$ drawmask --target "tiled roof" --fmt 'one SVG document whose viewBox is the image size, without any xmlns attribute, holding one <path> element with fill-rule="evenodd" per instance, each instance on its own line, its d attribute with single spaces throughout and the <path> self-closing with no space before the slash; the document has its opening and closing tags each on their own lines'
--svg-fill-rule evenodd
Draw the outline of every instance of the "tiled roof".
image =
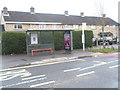
<svg viewBox="0 0 120 90">
<path fill-rule="evenodd" d="M 9 16 L 4 16 L 4 20 L 6 21 L 19 22 L 52 22 L 56 23 L 69 24 L 82 24 L 82 22 L 85 22 L 89 25 L 93 25 L 100 24 L 99 21 L 100 21 L 100 17 L 94 17 L 84 16 L 84 17 L 72 15 L 67 16 L 60 14 L 52 14 L 38 13 L 32 14 L 29 12 L 21 12 L 13 11 L 9 11 Z M 118 23 L 113 20 L 109 18 L 105 18 L 106 24 L 109 25 L 118 25 Z"/>
</svg>

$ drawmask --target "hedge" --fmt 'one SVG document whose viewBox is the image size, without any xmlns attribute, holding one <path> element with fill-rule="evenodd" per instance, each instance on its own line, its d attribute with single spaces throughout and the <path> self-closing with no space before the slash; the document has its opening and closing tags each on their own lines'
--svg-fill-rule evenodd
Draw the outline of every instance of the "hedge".
<svg viewBox="0 0 120 90">
<path fill-rule="evenodd" d="M 55 50 L 63 50 L 64 48 L 63 42 L 64 44 L 63 37 L 63 33 L 65 32 L 61 31 L 55 31 L 54 34 L 54 42 Z"/>
<path fill-rule="evenodd" d="M 81 49 L 83 47 L 82 40 L 82 30 L 77 31 L 79 30 L 75 31 L 73 31 L 73 48 L 76 49 Z M 92 47 L 92 43 L 93 33 L 91 30 L 85 30 L 85 47 L 87 48 L 88 47 Z"/>
<path fill-rule="evenodd" d="M 7 31 L 5 32 L 3 32 L 2 35 L 2 54 L 19 54 L 26 53 L 26 38 L 25 34 L 27 33 L 23 32 L 18 32 L 8 31 L 10 32 Z"/>
<path fill-rule="evenodd" d="M 21 54 L 26 53 L 26 33 L 24 32 L 20 32 L 12 31 L 14 32 L 10 31 L 8 32 L 7 30 L 6 32 L 2 32 L 2 54 Z M 63 38 L 63 33 L 65 32 L 61 31 L 55 31 L 54 34 L 54 42 L 55 50 L 63 50 L 64 48 L 63 41 L 64 43 Z M 77 31 L 79 30 L 75 31 L 73 31 L 73 48 L 76 49 L 81 49 L 82 47 L 82 32 L 81 30 Z M 93 32 L 90 30 L 85 30 L 85 45 L 86 47 L 90 47 L 92 46 L 92 42 Z"/>
<path fill-rule="evenodd" d="M 73 48 L 76 49 L 81 49 L 83 47 L 82 44 L 82 30 L 76 30 L 78 31 L 73 31 Z M 63 33 L 65 32 L 59 31 L 55 32 L 54 33 L 54 38 L 55 46 L 55 50 L 63 50 L 64 48 L 63 41 L 64 43 L 63 38 Z M 92 47 L 92 43 L 93 33 L 91 30 L 85 30 L 85 47 L 87 48 L 88 47 Z"/>
</svg>

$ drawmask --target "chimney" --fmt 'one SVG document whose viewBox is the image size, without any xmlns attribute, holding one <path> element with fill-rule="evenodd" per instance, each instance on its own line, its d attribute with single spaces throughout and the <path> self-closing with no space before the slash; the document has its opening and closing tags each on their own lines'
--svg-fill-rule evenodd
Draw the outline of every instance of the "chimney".
<svg viewBox="0 0 120 90">
<path fill-rule="evenodd" d="M 64 12 L 65 16 L 69 16 L 68 11 L 66 11 Z"/>
<path fill-rule="evenodd" d="M 84 17 L 84 12 L 81 12 L 80 15 L 82 17 Z"/>
<path fill-rule="evenodd" d="M 105 19 L 106 15 L 107 14 L 102 14 L 102 18 L 103 16 Z"/>
<path fill-rule="evenodd" d="M 34 7 L 31 7 L 30 9 L 30 13 L 32 14 L 36 14 L 35 13 Z"/>
<path fill-rule="evenodd" d="M 3 15 L 5 16 L 9 16 L 8 10 L 7 7 L 4 7 L 3 10 Z"/>
</svg>

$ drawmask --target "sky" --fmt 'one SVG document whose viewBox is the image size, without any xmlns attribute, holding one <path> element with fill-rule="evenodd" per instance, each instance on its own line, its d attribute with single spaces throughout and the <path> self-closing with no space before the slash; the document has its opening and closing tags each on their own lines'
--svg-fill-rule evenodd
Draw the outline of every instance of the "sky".
<svg viewBox="0 0 120 90">
<path fill-rule="evenodd" d="M 110 17 L 112 19 L 116 21 L 118 21 L 118 3 L 120 0 L 1 0 L 0 3 L 0 10 L 2 10 L 5 6 L 7 7 L 9 11 L 19 11 L 28 12 L 30 11 L 30 7 L 33 6 L 35 8 L 35 12 L 38 13 L 47 13 L 60 14 L 64 14 L 64 11 L 68 11 L 70 15 L 80 15 L 80 12 L 84 12 L 84 15 L 87 16 L 100 16 L 100 15 L 102 11 L 105 15 L 106 13 L 106 17 Z"/>
</svg>

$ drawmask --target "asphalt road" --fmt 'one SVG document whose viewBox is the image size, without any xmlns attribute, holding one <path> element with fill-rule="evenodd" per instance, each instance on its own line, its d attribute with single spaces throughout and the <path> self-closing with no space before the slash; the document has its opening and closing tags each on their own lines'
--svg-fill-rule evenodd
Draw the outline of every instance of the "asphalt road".
<svg viewBox="0 0 120 90">
<path fill-rule="evenodd" d="M 116 57 L 86 57 L 88 58 L 83 58 L 67 60 L 63 62 L 55 62 L 42 65 L 43 64 L 34 65 L 19 67 L 12 68 L 6 69 L 0 71 L 0 81 L 2 81 L 2 86 L 0 86 L 0 88 L 118 88 L 118 66 L 119 68 L 118 62 L 118 58 Z"/>
</svg>

